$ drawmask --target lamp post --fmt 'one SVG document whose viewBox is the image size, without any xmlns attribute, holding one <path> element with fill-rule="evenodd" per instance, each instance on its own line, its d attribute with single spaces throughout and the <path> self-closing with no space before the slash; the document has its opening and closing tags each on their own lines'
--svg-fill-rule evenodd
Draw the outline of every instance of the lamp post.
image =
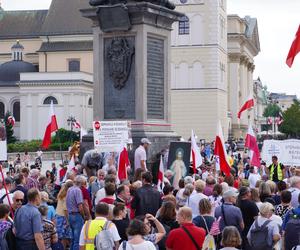
<svg viewBox="0 0 300 250">
<path fill-rule="evenodd" d="M 72 131 L 73 133 L 73 123 L 77 121 L 76 120 L 74 116 L 70 115 L 67 120 L 68 127 L 69 125 L 70 127 L 71 132 L 70 135 L 70 141 L 73 142 Z"/>
</svg>

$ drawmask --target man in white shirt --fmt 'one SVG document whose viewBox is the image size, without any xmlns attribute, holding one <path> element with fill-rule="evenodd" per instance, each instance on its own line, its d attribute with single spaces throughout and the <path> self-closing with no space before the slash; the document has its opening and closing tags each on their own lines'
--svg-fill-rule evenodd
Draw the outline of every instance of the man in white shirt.
<svg viewBox="0 0 300 250">
<path fill-rule="evenodd" d="M 141 145 L 135 150 L 134 161 L 135 170 L 141 168 L 146 171 L 147 171 L 146 162 L 147 157 L 146 152 L 146 151 L 151 143 L 147 138 L 142 138 L 141 141 Z"/>
<path fill-rule="evenodd" d="M 293 208 L 298 208 L 299 204 L 298 199 L 300 192 L 300 177 L 298 176 L 294 176 L 290 178 L 290 185 L 291 187 L 287 190 L 290 191 L 292 195 L 291 204 Z"/>
<path fill-rule="evenodd" d="M 195 189 L 197 193 L 193 194 L 187 199 L 186 206 L 190 207 L 192 210 L 192 217 L 194 218 L 199 215 L 199 203 L 202 199 L 207 198 L 208 198 L 207 196 L 203 194 L 206 184 L 203 180 L 197 180 L 195 183 Z"/>
<path fill-rule="evenodd" d="M 251 189 L 255 188 L 256 186 L 257 181 L 260 180 L 261 180 L 261 176 L 259 175 L 257 171 L 257 167 L 251 167 L 250 169 L 250 173 L 248 179 L 250 186 Z"/>
</svg>

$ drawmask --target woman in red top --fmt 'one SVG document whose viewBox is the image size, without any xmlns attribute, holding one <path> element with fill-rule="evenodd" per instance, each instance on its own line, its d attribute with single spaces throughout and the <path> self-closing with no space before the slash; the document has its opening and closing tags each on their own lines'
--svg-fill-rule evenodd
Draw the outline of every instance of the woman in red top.
<svg viewBox="0 0 300 250">
<path fill-rule="evenodd" d="M 81 186 L 82 196 L 83 194 L 84 206 L 84 210 L 86 219 L 91 219 L 92 203 L 91 198 L 89 194 L 87 187 L 86 189 L 87 185 L 87 181 L 85 180 L 84 184 Z"/>
</svg>

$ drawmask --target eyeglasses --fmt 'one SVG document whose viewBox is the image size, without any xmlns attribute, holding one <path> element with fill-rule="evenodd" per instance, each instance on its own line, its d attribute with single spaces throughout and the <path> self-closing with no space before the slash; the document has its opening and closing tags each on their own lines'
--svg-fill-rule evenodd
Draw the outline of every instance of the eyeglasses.
<svg viewBox="0 0 300 250">
<path fill-rule="evenodd" d="M 24 199 L 16 199 L 16 202 L 22 202 L 23 204 Z"/>
</svg>

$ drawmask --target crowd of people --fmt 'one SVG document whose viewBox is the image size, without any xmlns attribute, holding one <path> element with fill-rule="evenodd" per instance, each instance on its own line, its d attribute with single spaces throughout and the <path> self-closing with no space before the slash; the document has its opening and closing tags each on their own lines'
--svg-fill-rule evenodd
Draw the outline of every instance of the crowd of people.
<svg viewBox="0 0 300 250">
<path fill-rule="evenodd" d="M 147 149 L 151 143 L 147 138 L 142 138 L 140 147 L 135 150 L 133 173 L 125 179 L 118 179 L 118 167 L 115 154 L 102 155 L 94 151 L 88 152 L 81 162 L 76 162 L 76 167 L 69 172 L 66 166 L 57 167 L 54 163 L 44 175 L 37 164 L 29 166 L 28 162 L 18 161 L 11 166 L 14 170 L 7 173 L 6 178 L 0 178 L 0 249 L 24 250 L 89 249 L 151 250 L 160 249 L 178 250 L 221 249 L 225 250 L 240 249 L 279 249 L 290 250 L 300 245 L 300 170 L 280 163 L 275 155 L 272 159 L 272 163 L 269 167 L 264 163 L 259 167 L 251 166 L 249 156 L 232 157 L 231 174 L 227 176 L 216 170 L 213 160 L 208 157 L 208 153 L 203 154 L 203 164 L 195 175 L 185 175 L 174 187 L 172 174 L 166 167 L 163 186 L 158 186 L 155 166 L 147 166 Z M 164 151 L 164 157 L 168 156 Z"/>
</svg>

